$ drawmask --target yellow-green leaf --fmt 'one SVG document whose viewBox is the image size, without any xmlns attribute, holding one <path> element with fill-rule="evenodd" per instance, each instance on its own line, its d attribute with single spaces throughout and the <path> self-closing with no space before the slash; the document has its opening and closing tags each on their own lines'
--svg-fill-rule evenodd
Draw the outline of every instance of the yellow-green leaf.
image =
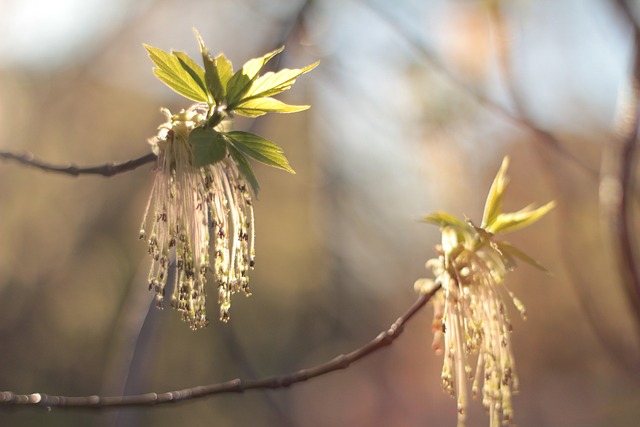
<svg viewBox="0 0 640 427">
<path fill-rule="evenodd" d="M 253 81 L 266 63 L 272 58 L 283 50 L 284 46 L 261 57 L 252 59 L 246 62 L 241 69 L 236 72 L 229 80 L 226 86 L 226 97 L 228 110 L 233 110 L 249 90 Z"/>
<path fill-rule="evenodd" d="M 445 212 L 440 211 L 428 215 L 423 217 L 423 221 L 438 225 L 441 227 L 452 226 L 461 229 L 467 229 L 468 227 L 466 223 L 456 217 Z"/>
<path fill-rule="evenodd" d="M 267 165 L 279 168 L 295 174 L 295 172 L 290 166 L 281 148 L 272 142 L 265 139 L 257 135 L 246 132 L 238 131 L 232 131 L 224 134 L 228 141 L 243 154 Z"/>
<path fill-rule="evenodd" d="M 501 212 L 503 203 L 504 193 L 508 183 L 508 178 L 506 175 L 509 163 L 509 156 L 504 156 L 501 166 L 493 182 L 486 200 L 481 226 L 483 228 L 489 230 L 492 224 Z"/>
<path fill-rule="evenodd" d="M 319 61 L 300 69 L 284 69 L 277 72 L 270 72 L 266 73 L 255 80 L 246 94 L 244 99 L 269 97 L 275 95 L 291 88 L 299 76 L 308 72 L 315 68 L 319 63 Z"/>
<path fill-rule="evenodd" d="M 499 249 L 505 256 L 514 257 L 519 259 L 536 268 L 549 274 L 552 274 L 544 266 L 534 259 L 519 249 L 509 243 L 503 241 L 501 242 L 495 242 Z"/>
<path fill-rule="evenodd" d="M 214 103 L 218 105 L 223 102 L 225 94 L 225 89 L 221 82 L 215 61 L 212 58 L 203 40 L 196 29 L 194 28 L 194 32 L 198 41 L 205 70 L 203 79 L 206 83 L 206 89 L 211 96 Z"/>
<path fill-rule="evenodd" d="M 254 196 L 257 198 L 260 188 L 256 177 L 250 164 L 244 155 L 236 148 L 230 143 L 228 146 L 229 153 L 236 163 L 239 171 L 250 186 Z"/>
<path fill-rule="evenodd" d="M 145 44 L 144 47 L 148 51 L 149 56 L 156 66 L 153 71 L 156 76 L 159 79 L 173 90 L 181 95 L 198 102 L 208 102 L 207 94 L 194 78 L 182 65 L 178 57 L 158 49 Z"/>
<path fill-rule="evenodd" d="M 532 205 L 526 207 L 516 212 L 510 213 L 500 213 L 494 221 L 487 228 L 488 231 L 494 234 L 502 233 L 516 230 L 532 224 L 548 213 L 555 205 L 555 201 L 552 201 L 534 210 Z"/>
<path fill-rule="evenodd" d="M 249 79 L 254 79 L 266 63 L 275 56 L 280 53 L 284 50 L 284 45 L 266 54 L 261 57 L 251 59 L 244 64 L 242 68 L 242 73 L 249 77 Z"/>
<path fill-rule="evenodd" d="M 192 78 L 203 92 L 207 94 L 207 98 L 209 98 L 209 92 L 205 85 L 205 71 L 192 59 L 184 52 L 177 52 L 175 51 L 171 53 L 177 57 L 182 67 Z"/>
<path fill-rule="evenodd" d="M 257 117 L 269 113 L 290 113 L 302 111 L 308 109 L 309 105 L 289 105 L 273 98 L 254 98 L 247 101 L 242 101 L 234 110 L 234 112 L 240 115 L 248 117 Z"/>
<path fill-rule="evenodd" d="M 233 75 L 233 67 L 231 61 L 226 58 L 224 54 L 220 54 L 215 58 L 215 62 L 219 77 L 222 85 L 225 91 L 229 81 Z"/>
</svg>

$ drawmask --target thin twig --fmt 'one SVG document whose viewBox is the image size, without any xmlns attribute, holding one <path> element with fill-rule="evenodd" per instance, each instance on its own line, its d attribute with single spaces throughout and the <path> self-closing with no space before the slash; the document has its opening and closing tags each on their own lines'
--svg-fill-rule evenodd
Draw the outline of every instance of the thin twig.
<svg viewBox="0 0 640 427">
<path fill-rule="evenodd" d="M 44 171 L 64 174 L 73 176 L 88 175 L 97 175 L 109 177 L 126 172 L 131 171 L 141 166 L 152 162 L 156 160 L 156 155 L 152 152 L 135 159 L 120 163 L 109 163 L 97 166 L 81 167 L 72 164 L 65 166 L 51 164 L 37 159 L 31 153 L 19 154 L 7 151 L 0 151 L 0 159 L 12 160 L 24 165 L 30 166 Z"/>
<path fill-rule="evenodd" d="M 407 311 L 392 324 L 387 330 L 382 332 L 368 343 L 346 354 L 341 354 L 326 362 L 311 368 L 303 369 L 288 374 L 253 380 L 243 380 L 238 378 L 224 382 L 194 387 L 181 390 L 159 393 L 152 392 L 136 395 L 103 397 L 94 395 L 80 397 L 54 396 L 41 393 L 25 394 L 19 394 L 9 391 L 0 392 L 0 407 L 10 407 L 67 408 L 86 408 L 103 409 L 121 407 L 151 406 L 161 404 L 188 401 L 218 394 L 235 393 L 243 393 L 249 390 L 287 388 L 295 384 L 339 370 L 346 369 L 354 363 L 392 344 L 402 333 L 405 326 L 415 314 L 419 312 L 440 288 L 439 284 L 428 293 L 420 296 Z"/>
</svg>

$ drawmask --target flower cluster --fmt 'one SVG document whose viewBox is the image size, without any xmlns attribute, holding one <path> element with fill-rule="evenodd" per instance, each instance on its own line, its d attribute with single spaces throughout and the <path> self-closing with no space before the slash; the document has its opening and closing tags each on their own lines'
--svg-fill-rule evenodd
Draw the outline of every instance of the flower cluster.
<svg viewBox="0 0 640 427">
<path fill-rule="evenodd" d="M 247 271 L 254 266 L 254 224 L 250 193 L 233 160 L 228 157 L 216 163 L 199 167 L 193 165 L 193 148 L 189 141 L 189 134 L 206 121 L 207 105 L 195 104 L 188 109 L 174 115 L 165 109 L 168 121 L 160 126 L 158 135 L 150 140 L 154 152 L 158 157 L 155 179 L 140 237 L 148 239 L 149 253 L 153 259 L 149 276 L 149 288 L 155 291 L 158 306 L 162 306 L 169 273 L 172 251 L 175 255 L 176 272 L 174 276 L 171 304 L 183 314 L 183 318 L 195 329 L 206 325 L 205 291 L 206 275 L 211 270 L 219 288 L 220 318 L 227 321 L 231 294 L 241 290 L 249 294 Z M 210 244 L 214 260 L 210 263 Z"/>
<path fill-rule="evenodd" d="M 506 273 L 514 267 L 516 258 L 544 270 L 541 265 L 508 243 L 494 239 L 496 234 L 517 229 L 535 222 L 553 208 L 554 201 L 534 210 L 531 206 L 514 213 L 502 213 L 502 202 L 507 183 L 506 172 L 509 158 L 505 158 L 489 193 L 481 226 L 476 226 L 469 220 L 464 221 L 441 212 L 425 217 L 427 221 L 440 225 L 442 232 L 441 244 L 435 246 L 438 257 L 427 261 L 426 265 L 432 272 L 435 279 L 420 279 L 414 284 L 417 291 L 427 293 L 439 285 L 440 289 L 434 297 L 433 347 L 437 354 L 444 354 L 442 376 L 443 388 L 453 396 L 457 394 L 458 427 L 464 426 L 468 401 L 468 381 L 472 382 L 471 392 L 473 397 L 482 396 L 482 403 L 489 414 L 491 427 L 511 423 L 513 419 L 511 396 L 519 390 L 510 336 L 512 328 L 505 302 L 506 297 L 510 298 L 524 319 L 525 315 L 524 305 L 506 288 L 504 281 Z M 475 357 L 475 366 L 471 365 Z"/>
<path fill-rule="evenodd" d="M 154 74 L 173 91 L 197 103 L 175 115 L 163 108 L 168 120 L 159 127 L 159 133 L 149 141 L 157 158 L 155 181 L 139 237 L 147 240 L 152 261 L 149 277 L 149 289 L 155 291 L 157 306 L 162 307 L 168 282 L 172 285 L 171 302 L 193 329 L 206 326 L 205 286 L 207 274 L 212 274 L 217 284 L 221 321 L 228 321 L 231 295 L 241 291 L 250 296 L 247 272 L 254 267 L 254 225 L 252 195 L 257 195 L 259 186 L 248 158 L 295 174 L 279 145 L 249 132 L 226 130 L 234 115 L 256 117 L 270 113 L 292 113 L 308 109 L 307 105 L 289 105 L 272 97 L 290 89 L 298 77 L 316 67 L 318 62 L 299 69 L 285 69 L 260 75 L 262 69 L 269 60 L 282 51 L 283 47 L 248 61 L 235 73 L 231 61 L 221 54 L 213 58 L 196 31 L 204 68 L 183 52 L 168 52 L 145 45 L 151 59 L 155 65 Z"/>
</svg>

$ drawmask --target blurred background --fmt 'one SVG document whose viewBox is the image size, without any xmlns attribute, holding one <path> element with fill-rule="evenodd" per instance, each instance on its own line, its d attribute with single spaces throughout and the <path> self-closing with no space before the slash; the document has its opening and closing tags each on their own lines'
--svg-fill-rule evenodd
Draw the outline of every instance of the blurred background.
<svg viewBox="0 0 640 427">
<path fill-rule="evenodd" d="M 415 299 L 413 281 L 429 274 L 423 267 L 439 240 L 438 228 L 419 222 L 422 216 L 438 209 L 479 221 L 488 189 L 504 154 L 512 155 L 506 211 L 555 199 L 559 207 L 534 226 L 506 237 L 549 268 L 553 277 L 523 265 L 508 277 L 510 288 L 528 307 L 526 323 L 513 311 L 513 344 L 522 391 L 513 401 L 519 426 L 610 427 L 636 426 L 640 415 L 639 313 L 628 298 L 628 275 L 621 263 L 619 237 L 607 218 L 616 206 L 617 173 L 624 158 L 618 125 L 621 105 L 630 92 L 633 52 L 632 22 L 617 2 L 600 0 L 530 1 L 412 0 L 395 1 L 176 0 L 0 0 L 0 150 L 29 153 L 54 164 L 94 165 L 131 159 L 149 153 L 148 140 L 163 120 L 162 105 L 176 111 L 189 105 L 156 79 L 142 43 L 199 55 L 192 28 L 196 26 L 212 53 L 224 52 L 237 66 L 283 44 L 287 47 L 274 66 L 296 68 L 321 59 L 321 65 L 280 98 L 289 103 L 313 105 L 309 112 L 258 118 L 252 131 L 281 144 L 298 175 L 254 165 L 263 190 L 256 204 L 257 264 L 251 276 L 252 298 L 234 297 L 229 325 L 215 321 L 216 306 L 210 298 L 211 326 L 193 333 L 172 309 L 156 310 L 147 291 L 148 255 L 137 235 L 153 178 L 151 165 L 111 178 L 87 176 L 76 178 L 42 172 L 7 161 L 0 161 L 0 390 L 69 395 L 112 395 L 173 390 L 236 378 L 259 378 L 313 366 L 364 344 L 393 322 Z M 431 306 L 424 308 L 392 346 L 347 369 L 284 390 L 219 396 L 178 405 L 103 412 L 1 408 L 1 426 L 172 426 L 179 425 L 252 426 L 454 426 L 456 421 L 455 401 L 441 390 L 441 358 L 431 351 Z M 468 427 L 489 425 L 478 401 L 471 403 Z M 237 120 L 235 129 L 248 129 L 252 122 Z"/>
</svg>

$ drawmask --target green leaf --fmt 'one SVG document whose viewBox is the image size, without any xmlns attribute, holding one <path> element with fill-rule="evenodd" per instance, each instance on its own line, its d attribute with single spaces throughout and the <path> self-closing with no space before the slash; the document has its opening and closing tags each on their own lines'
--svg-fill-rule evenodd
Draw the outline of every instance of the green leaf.
<svg viewBox="0 0 640 427">
<path fill-rule="evenodd" d="M 233 75 L 233 69 L 231 61 L 226 58 L 224 54 L 220 54 L 215 58 L 215 62 L 218 73 L 223 89 L 227 88 L 229 81 Z"/>
<path fill-rule="evenodd" d="M 504 194 L 508 181 L 508 177 L 505 175 L 509 164 L 509 156 L 504 156 L 501 166 L 493 182 L 486 200 L 481 226 L 483 228 L 489 230 L 491 226 L 501 212 L 503 203 Z"/>
<path fill-rule="evenodd" d="M 240 152 L 261 162 L 267 165 L 279 168 L 295 174 L 295 172 L 290 166 L 281 148 L 272 142 L 265 139 L 257 135 L 246 132 L 238 131 L 232 131 L 224 134 L 233 146 L 237 148 Z"/>
<path fill-rule="evenodd" d="M 175 52 L 174 50 L 173 55 L 177 57 L 180 63 L 184 70 L 188 72 L 189 74 L 204 93 L 207 94 L 207 98 L 210 98 L 209 92 L 205 85 L 205 71 L 194 61 L 187 54 L 183 52 Z"/>
<path fill-rule="evenodd" d="M 245 75 L 239 70 L 232 76 L 227 85 L 226 90 L 227 111 L 231 112 L 234 110 L 238 102 L 244 95 L 248 89 L 250 85 L 250 81 L 249 77 Z"/>
<path fill-rule="evenodd" d="M 242 68 L 242 72 L 246 75 L 252 80 L 257 76 L 260 71 L 268 61 L 278 54 L 284 50 L 284 46 L 283 46 L 270 52 L 266 54 L 261 57 L 251 59 L 244 64 Z"/>
<path fill-rule="evenodd" d="M 265 64 L 272 58 L 283 50 L 284 46 L 261 57 L 252 59 L 246 62 L 241 69 L 236 72 L 229 80 L 226 88 L 227 106 L 228 110 L 233 110 L 250 89 L 252 83 Z"/>
<path fill-rule="evenodd" d="M 194 32 L 198 41 L 205 69 L 204 78 L 208 92 L 211 94 L 216 105 L 222 104 L 225 94 L 225 89 L 221 82 L 216 64 L 205 45 L 203 40 L 196 29 L 194 27 Z"/>
<path fill-rule="evenodd" d="M 441 227 L 450 226 L 460 229 L 468 230 L 468 225 L 463 221 L 454 216 L 449 214 L 445 212 L 439 211 L 426 216 L 423 219 L 423 221 L 438 225 Z"/>
<path fill-rule="evenodd" d="M 148 52 L 151 59 L 156 66 L 153 71 L 156 76 L 159 79 L 173 90 L 181 95 L 198 102 L 207 102 L 208 98 L 207 94 L 190 73 L 185 70 L 178 57 L 158 49 L 145 44 L 144 47 Z"/>
<path fill-rule="evenodd" d="M 510 257 L 514 257 L 519 259 L 536 268 L 549 274 L 552 274 L 544 266 L 534 259 L 514 246 L 506 242 L 495 242 L 499 249 L 504 255 L 508 255 Z"/>
<path fill-rule="evenodd" d="M 228 149 L 231 156 L 236 163 L 239 171 L 250 186 L 254 196 L 257 198 L 258 194 L 260 188 L 256 177 L 250 164 L 245 156 L 236 148 L 232 145 L 228 145 Z"/>
<path fill-rule="evenodd" d="M 227 143 L 223 135 L 210 128 L 200 127 L 193 129 L 189 135 L 189 142 L 193 145 L 194 161 L 194 166 L 200 167 L 216 163 L 222 160 L 226 155 Z"/>
<path fill-rule="evenodd" d="M 223 103 L 225 96 L 225 90 L 221 82 L 219 77 L 217 68 L 214 61 L 209 54 L 203 54 L 203 59 L 205 67 L 206 72 L 205 74 L 207 87 L 209 91 L 212 95 L 215 102 L 218 105 Z"/>
<path fill-rule="evenodd" d="M 532 224 L 548 213 L 555 205 L 555 201 L 552 201 L 534 210 L 532 205 L 526 207 L 516 212 L 510 213 L 500 213 L 486 230 L 494 234 L 502 233 L 516 230 Z"/>
<path fill-rule="evenodd" d="M 315 68 L 320 63 L 318 61 L 301 69 L 284 69 L 277 72 L 270 72 L 266 73 L 255 80 L 243 99 L 260 98 L 269 97 L 275 95 L 291 88 L 299 76 L 308 72 Z"/>
<path fill-rule="evenodd" d="M 307 109 L 311 106 L 305 105 L 289 105 L 273 98 L 254 98 L 247 101 L 242 101 L 234 110 L 234 112 L 240 115 L 248 117 L 257 117 L 265 114 L 274 112 L 277 113 L 290 113 L 302 111 Z"/>
</svg>

